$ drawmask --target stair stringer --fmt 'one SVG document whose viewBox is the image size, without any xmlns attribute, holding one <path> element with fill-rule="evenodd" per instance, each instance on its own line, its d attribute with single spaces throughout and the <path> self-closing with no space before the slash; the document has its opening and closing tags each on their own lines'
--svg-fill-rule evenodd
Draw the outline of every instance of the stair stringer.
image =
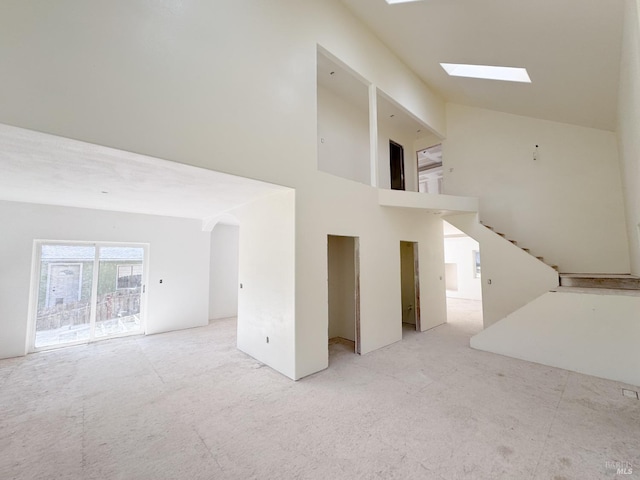
<svg viewBox="0 0 640 480">
<path fill-rule="evenodd" d="M 513 244 L 506 239 L 480 224 L 477 213 L 444 216 L 443 219 L 477 241 L 480 245 L 482 277 L 483 321 L 485 329 L 550 290 L 558 287 L 559 283 L 558 273 L 552 268 Z"/>
<path fill-rule="evenodd" d="M 608 295 L 583 293 L 548 292 L 471 338 L 470 344 L 472 348 L 608 379 L 640 387 L 640 351 L 637 347 L 640 343 L 640 296 L 613 294 Z"/>
</svg>

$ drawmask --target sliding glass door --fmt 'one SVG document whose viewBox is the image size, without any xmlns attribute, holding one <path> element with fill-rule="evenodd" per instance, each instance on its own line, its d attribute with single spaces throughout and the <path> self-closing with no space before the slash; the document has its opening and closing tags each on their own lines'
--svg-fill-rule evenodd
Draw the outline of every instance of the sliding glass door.
<svg viewBox="0 0 640 480">
<path fill-rule="evenodd" d="M 89 244 L 85 243 L 54 243 L 38 242 L 37 247 L 38 259 L 34 338 L 33 349 L 38 350 L 90 342 L 95 340 L 119 336 L 144 333 L 142 315 L 146 245 Z"/>
<path fill-rule="evenodd" d="M 144 249 L 140 247 L 124 247 L 110 246 L 99 248 L 96 316 L 94 336 L 100 338 L 130 333 L 141 333 L 141 324 L 140 320 L 142 285 L 144 261 Z"/>
</svg>

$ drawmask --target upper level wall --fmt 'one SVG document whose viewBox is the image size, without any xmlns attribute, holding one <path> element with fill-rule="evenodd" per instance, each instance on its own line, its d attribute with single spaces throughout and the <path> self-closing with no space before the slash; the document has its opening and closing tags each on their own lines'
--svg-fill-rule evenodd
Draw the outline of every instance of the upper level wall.
<svg viewBox="0 0 640 480">
<path fill-rule="evenodd" d="M 449 104 L 447 108 L 447 138 L 443 144 L 444 184 L 446 194 L 476 196 L 480 198 L 480 219 L 492 226 L 549 263 L 558 265 L 561 272 L 629 273 L 629 257 L 615 133 L 486 110 Z M 536 161 L 534 155 L 535 145 L 539 145 Z"/>
<path fill-rule="evenodd" d="M 631 272 L 636 275 L 640 275 L 640 125 L 640 4 L 635 0 L 625 0 L 625 22 L 623 32 L 623 40 L 621 64 L 618 113 L 618 132 L 621 166 L 625 197 L 627 227 L 631 261 Z"/>
<path fill-rule="evenodd" d="M 325 88 L 318 86 L 318 169 L 325 172 L 365 184 L 370 184 L 371 178 L 370 168 L 369 115 L 367 110 L 363 109 Z"/>
<path fill-rule="evenodd" d="M 3 90 L 12 94 L 0 97 L 0 122 L 290 186 L 296 186 L 304 175 L 316 172 L 316 57 L 318 43 L 363 77 L 377 85 L 436 132 L 444 132 L 444 102 L 425 85 L 337 0 L 294 1 L 290 0 L 190 2 L 180 4 L 134 0 L 38 2 L 29 0 L 5 3 L 0 21 L 0 56 L 3 66 Z"/>
</svg>

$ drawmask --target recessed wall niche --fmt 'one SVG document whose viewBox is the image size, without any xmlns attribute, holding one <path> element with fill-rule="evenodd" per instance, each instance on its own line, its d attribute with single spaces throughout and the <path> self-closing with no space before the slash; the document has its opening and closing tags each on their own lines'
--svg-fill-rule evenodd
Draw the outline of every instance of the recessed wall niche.
<svg viewBox="0 0 640 480">
<path fill-rule="evenodd" d="M 351 180 L 365 184 L 371 184 L 370 152 L 369 101 L 368 85 L 353 72 L 325 51 L 319 48 L 317 56 L 317 103 L 318 151 L 317 162 L 318 170 Z"/>
</svg>

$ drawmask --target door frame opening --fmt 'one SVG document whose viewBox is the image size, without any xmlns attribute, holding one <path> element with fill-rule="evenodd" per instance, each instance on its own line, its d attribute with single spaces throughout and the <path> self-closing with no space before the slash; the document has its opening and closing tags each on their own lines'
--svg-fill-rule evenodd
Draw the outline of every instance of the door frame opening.
<svg viewBox="0 0 640 480">
<path fill-rule="evenodd" d="M 401 289 L 402 311 L 401 319 L 403 324 L 415 324 L 415 331 L 421 331 L 420 288 L 419 267 L 419 246 L 418 242 L 408 241 L 400 241 L 400 267 Z"/>
<path fill-rule="evenodd" d="M 406 191 L 404 161 L 404 147 L 400 144 L 389 139 L 389 153 L 390 175 L 390 189 Z"/>
<path fill-rule="evenodd" d="M 360 270 L 359 237 L 336 235 L 328 234 L 327 239 L 327 259 L 328 337 L 329 343 L 342 343 L 353 347 L 354 353 L 361 354 L 360 299 Z"/>
</svg>

